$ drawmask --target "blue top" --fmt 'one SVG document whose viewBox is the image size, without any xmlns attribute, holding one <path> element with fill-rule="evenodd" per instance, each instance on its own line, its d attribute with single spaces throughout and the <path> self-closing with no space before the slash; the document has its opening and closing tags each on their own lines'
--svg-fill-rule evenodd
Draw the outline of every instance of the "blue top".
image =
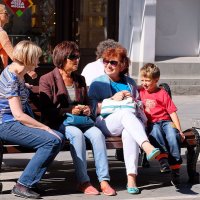
<svg viewBox="0 0 200 200">
<path fill-rule="evenodd" d="M 108 76 L 108 75 L 105 74 L 93 80 L 93 81 L 89 88 L 89 97 L 92 108 L 92 113 L 93 117 L 96 117 L 97 115 L 97 104 L 107 98 L 111 98 L 109 97 L 113 96 L 111 86 L 111 82 Z M 129 90 L 131 94 L 134 99 L 139 100 L 140 99 L 137 86 L 134 80 L 131 78 L 127 76 L 124 76 L 124 80 L 128 88 L 128 92 Z"/>
<path fill-rule="evenodd" d="M 25 85 L 25 82 L 19 79 L 16 74 L 9 71 L 9 66 L 8 65 L 3 71 L 0 76 L 0 124 L 7 122 L 14 121 L 16 120 L 12 114 L 8 100 L 8 98 L 16 96 L 20 96 L 22 107 L 23 111 L 25 112 L 27 101 L 28 103 L 29 92 Z"/>
<path fill-rule="evenodd" d="M 121 79 L 121 80 L 116 82 L 112 81 L 110 81 L 111 89 L 113 95 L 118 92 L 125 90 L 131 92 L 130 88 L 126 82 L 125 79 Z"/>
</svg>

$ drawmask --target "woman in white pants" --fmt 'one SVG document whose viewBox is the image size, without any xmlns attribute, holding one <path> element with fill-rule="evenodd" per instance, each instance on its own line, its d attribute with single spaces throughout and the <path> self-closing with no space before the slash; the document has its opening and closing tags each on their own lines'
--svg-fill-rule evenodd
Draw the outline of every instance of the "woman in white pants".
<svg viewBox="0 0 200 200">
<path fill-rule="evenodd" d="M 126 50 L 122 47 L 119 47 L 107 49 L 102 55 L 103 59 L 105 75 L 99 77 L 94 80 L 91 85 L 89 89 L 89 97 L 91 102 L 93 115 L 96 117 L 96 126 L 101 129 L 105 136 L 122 136 L 122 139 L 124 151 L 124 157 L 127 174 L 127 189 L 128 193 L 133 194 L 138 194 L 139 190 L 136 184 L 136 178 L 138 165 L 139 147 L 140 147 L 146 152 L 148 160 L 152 160 L 160 153 L 159 149 L 155 148 L 150 144 L 145 132 L 144 124 L 138 118 L 134 112 L 129 109 L 124 109 L 118 110 L 114 112 L 106 117 L 101 116 L 100 114 L 102 102 L 105 99 L 110 98 L 117 101 L 120 101 L 127 97 L 131 97 L 139 103 L 139 95 L 137 90 L 137 86 L 134 80 L 129 77 L 125 75 L 128 71 L 129 61 Z"/>
</svg>

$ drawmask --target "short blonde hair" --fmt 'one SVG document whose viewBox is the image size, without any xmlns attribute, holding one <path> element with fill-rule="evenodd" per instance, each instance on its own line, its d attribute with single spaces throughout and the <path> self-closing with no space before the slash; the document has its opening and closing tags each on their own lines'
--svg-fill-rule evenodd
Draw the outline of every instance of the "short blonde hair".
<svg viewBox="0 0 200 200">
<path fill-rule="evenodd" d="M 27 40 L 22 40 L 24 41 L 20 41 L 14 48 L 13 53 L 13 61 L 18 62 L 21 64 L 23 64 L 25 66 L 36 66 L 39 58 L 42 54 L 42 51 L 40 47 L 31 41 Z"/>
<path fill-rule="evenodd" d="M 154 79 L 159 79 L 160 77 L 160 69 L 157 67 L 158 66 L 152 63 L 148 63 L 144 65 L 140 70 L 140 76 L 147 78 Z"/>
</svg>

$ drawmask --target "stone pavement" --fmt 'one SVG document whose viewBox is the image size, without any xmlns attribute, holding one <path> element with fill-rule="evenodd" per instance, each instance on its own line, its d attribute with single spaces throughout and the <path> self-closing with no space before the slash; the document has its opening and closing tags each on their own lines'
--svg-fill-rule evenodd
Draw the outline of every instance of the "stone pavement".
<svg viewBox="0 0 200 200">
<path fill-rule="evenodd" d="M 187 181 L 188 177 L 187 176 L 185 160 L 185 149 L 182 149 L 183 165 L 181 172 L 181 186 L 178 190 L 170 184 L 170 174 L 160 174 L 159 169 L 159 164 L 155 161 L 151 161 L 151 168 L 142 168 L 140 165 L 138 172 L 138 185 L 141 191 L 141 194 L 135 195 L 129 195 L 126 191 L 126 173 L 124 163 L 117 161 L 114 157 L 114 150 L 108 150 L 108 156 L 110 168 L 111 184 L 117 191 L 118 195 L 114 197 L 108 197 L 104 195 L 94 196 L 88 196 L 75 192 L 76 184 L 73 165 L 70 154 L 69 152 L 62 152 L 58 155 L 48 171 L 40 183 L 40 187 L 44 189 L 46 192 L 42 199 L 51 200 L 67 199 L 74 200 L 81 199 L 86 200 L 90 199 L 95 200 L 105 200 L 109 199 L 124 200 L 132 199 L 137 200 L 156 200 L 154 199 L 163 200 L 189 200 L 200 199 L 200 184 L 189 184 Z M 21 199 L 10 194 L 12 188 L 32 154 L 9 154 L 4 156 L 4 164 L 0 179 L 3 185 L 2 192 L 0 195 L 0 200 Z M 178 112 L 183 130 L 192 127 L 192 119 L 200 118 L 200 96 L 174 96 L 173 98 L 179 110 Z M 94 162 L 92 158 L 88 158 L 88 173 L 94 186 L 98 187 L 99 185 L 96 176 Z M 200 173 L 200 161 L 198 161 L 197 171 Z"/>
</svg>

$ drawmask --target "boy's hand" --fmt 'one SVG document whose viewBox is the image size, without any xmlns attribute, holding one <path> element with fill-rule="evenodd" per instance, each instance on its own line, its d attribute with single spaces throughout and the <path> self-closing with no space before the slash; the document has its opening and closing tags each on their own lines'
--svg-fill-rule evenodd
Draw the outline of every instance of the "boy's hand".
<svg viewBox="0 0 200 200">
<path fill-rule="evenodd" d="M 185 136 L 183 132 L 180 132 L 181 141 L 182 143 L 185 139 Z"/>
</svg>

